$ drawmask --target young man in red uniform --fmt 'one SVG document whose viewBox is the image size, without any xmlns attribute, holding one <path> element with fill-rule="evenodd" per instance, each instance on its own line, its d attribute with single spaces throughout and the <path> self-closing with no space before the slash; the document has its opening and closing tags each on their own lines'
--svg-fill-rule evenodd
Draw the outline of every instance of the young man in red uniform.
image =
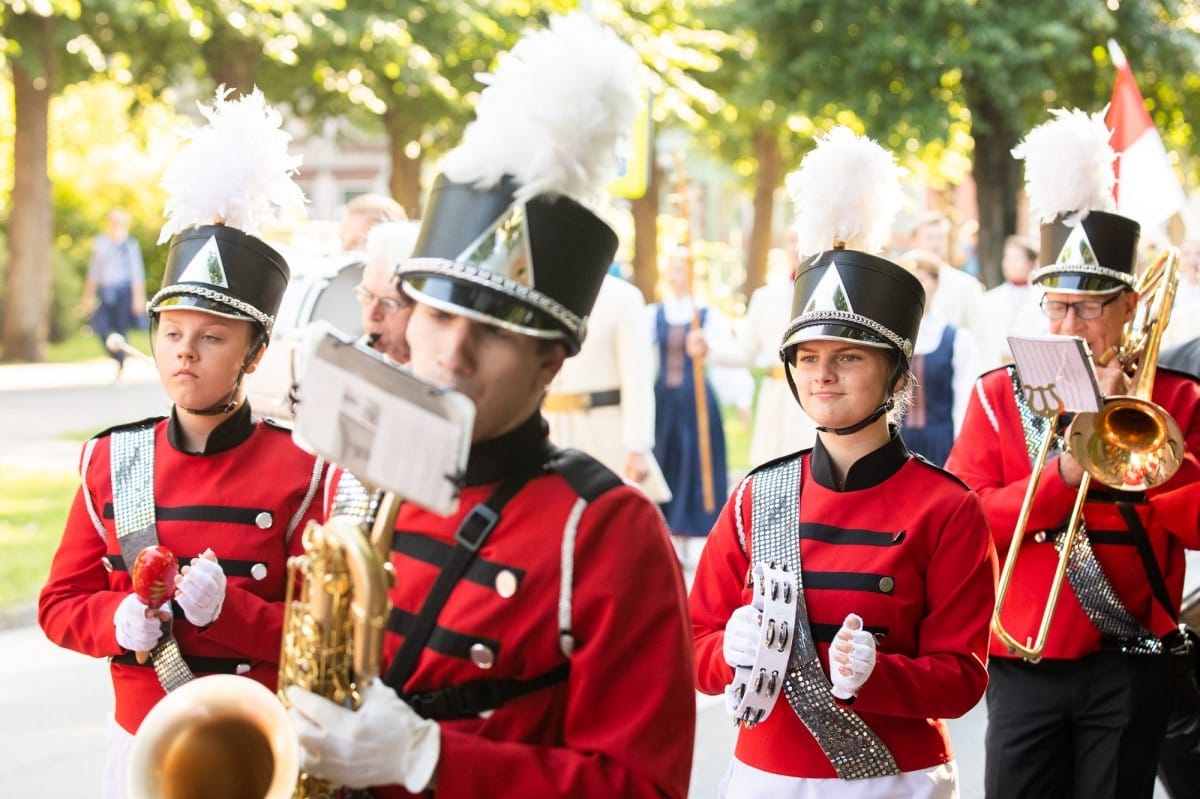
<svg viewBox="0 0 1200 799">
<path fill-rule="evenodd" d="M 867 241 L 820 251 L 801 265 L 794 286 L 792 320 L 783 334 L 780 355 L 797 402 L 818 426 L 815 447 L 760 465 L 735 489 L 707 540 L 690 596 L 699 690 L 727 696 L 730 711 L 744 723 L 720 797 L 917 797 L 946 799 L 957 794 L 958 774 L 943 718 L 960 717 L 976 704 L 985 690 L 987 630 L 994 599 L 995 556 L 978 497 L 953 476 L 907 451 L 891 412 L 910 389 L 909 363 L 926 299 L 920 281 L 903 267 L 865 251 Z M 816 183 L 818 193 L 827 191 L 829 170 L 819 168 L 822 155 L 861 179 L 844 192 L 884 189 L 858 168 L 865 144 L 838 128 L 808 156 L 790 187 Z M 746 574 L 765 565 L 797 575 L 795 587 L 769 590 L 747 585 Z M 800 596 L 786 616 L 769 613 L 762 596 Z M 812 251 L 837 235 L 825 239 L 801 237 L 801 250 Z M 769 706 L 742 707 L 752 693 L 770 697 Z M 793 194 L 802 221 L 811 194 Z M 778 665 L 762 658 L 774 648 L 785 657 Z M 870 228 L 841 218 L 844 229 Z"/>
<path fill-rule="evenodd" d="M 102 795 L 107 799 L 125 798 L 125 766 L 133 737 L 147 713 L 166 693 L 198 674 L 243 674 L 274 689 L 278 670 L 288 556 L 300 553 L 303 524 L 319 515 L 325 464 L 293 444 L 290 432 L 254 418 L 240 384 L 262 357 L 290 272 L 283 258 L 263 241 L 232 225 L 241 219 L 213 225 L 175 216 L 162 289 L 149 302 L 152 348 L 162 385 L 173 403 L 169 417 L 148 419 L 104 431 L 84 446 L 80 470 L 82 480 L 39 602 L 39 621 L 48 638 L 63 647 L 110 660 L 115 696 L 115 718 L 108 731 L 109 753 Z M 185 568 L 170 584 L 171 601 L 155 614 L 135 592 L 130 571 L 139 550 L 153 544 L 168 548 Z M 230 184 L 224 189 L 240 197 L 244 187 Z M 240 128 L 232 132 L 235 138 L 254 134 Z M 240 101 L 261 104 L 261 94 Z M 151 652 L 144 664 L 134 654 Z M 217 114 L 228 106 L 218 97 Z M 182 204 L 191 211 L 204 206 Z"/>
<path fill-rule="evenodd" d="M 1148 490 L 1127 491 L 1091 480 L 1083 510 L 1083 526 L 1069 555 L 1067 577 L 1054 611 L 1041 657 L 1029 663 L 994 634 L 990 649 L 985 784 L 988 797 L 1151 797 L 1170 700 L 1172 664 L 1161 639 L 1176 630 L 1176 616 L 1156 599 L 1150 570 L 1158 571 L 1177 612 L 1181 595 L 1185 549 L 1200 546 L 1194 515 L 1172 504 L 1156 508 L 1155 497 L 1196 480 L 1195 462 L 1190 455 L 1172 479 Z M 1014 366 L 986 373 L 976 384 L 961 432 L 946 465 L 981 495 L 998 550 L 1004 558 L 1017 558 L 999 621 L 1017 641 L 1032 641 L 1038 632 L 1059 557 L 1059 545 L 1084 473 L 1076 453 L 1055 447 L 1038 476 L 1030 475 L 1038 448 L 1050 424 L 1031 410 Z M 1092 355 L 1101 393 L 1107 397 L 1130 394 L 1132 382 L 1118 359 L 1100 360 L 1122 342 L 1124 325 L 1132 319 L 1140 298 L 1134 289 L 1140 227 L 1133 220 L 1100 209 L 1082 210 L 1080 221 L 1064 222 L 1066 208 L 1055 218 L 1043 219 L 1040 250 L 1044 265 L 1032 274 L 1052 334 L 1084 338 Z M 1200 448 L 1200 383 L 1184 374 L 1158 369 L 1150 398 L 1177 422 L 1187 454 Z M 1032 479 L 1038 481 L 1019 552 L 1010 549 L 1024 497 Z M 1031 151 L 1027 172 L 1039 174 Z M 1059 417 L 1056 425 L 1061 433 L 1067 420 Z"/>
<path fill-rule="evenodd" d="M 446 160 L 431 195 L 414 255 L 399 267 L 402 289 L 417 302 L 407 328 L 414 375 L 455 388 L 475 401 L 476 415 L 459 510 L 446 518 L 407 503 L 398 514 L 392 559 L 398 579 L 389 596 L 394 606 L 385 639 L 385 678 L 368 683 L 361 708 L 352 712 L 296 687 L 286 691 L 302 748 L 302 770 L 316 777 L 388 797 L 432 792 L 445 797 L 684 797 L 688 789 L 695 728 L 695 703 L 683 581 L 661 515 L 650 499 L 589 456 L 552 446 L 539 405 L 565 358 L 579 352 L 587 317 L 617 246 L 616 234 L 591 211 L 564 192 L 529 189 L 533 176 L 493 157 L 509 150 L 490 141 L 483 109 L 506 80 L 499 71 L 481 99 L 477 141 L 470 138 Z M 593 75 L 633 67 L 630 50 L 584 15 L 553 19 L 550 31 L 522 41 L 505 62 L 535 79 L 556 78 L 579 62 L 591 64 Z M 637 91 L 614 99 L 605 93 L 593 99 L 619 129 L 632 121 Z M 571 146 L 536 131 L 522 138 L 556 146 L 551 162 L 571 174 Z M 466 546 L 478 551 L 461 574 L 446 578 Z M 479 172 L 461 169 L 473 152 L 472 143 L 485 145 Z M 499 108 L 505 124 L 522 121 L 521 111 Z M 543 110 L 557 108 L 554 98 L 539 98 Z M 549 59 L 538 59 L 539 45 L 553 50 Z"/>
</svg>

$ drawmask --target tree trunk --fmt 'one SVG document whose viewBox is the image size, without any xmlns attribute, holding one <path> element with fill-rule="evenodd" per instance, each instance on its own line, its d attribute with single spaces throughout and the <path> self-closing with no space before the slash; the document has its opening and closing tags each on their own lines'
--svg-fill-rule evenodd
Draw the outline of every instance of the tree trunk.
<svg viewBox="0 0 1200 799">
<path fill-rule="evenodd" d="M 753 203 L 754 210 L 752 228 L 749 237 L 746 266 L 746 282 L 743 288 L 744 293 L 748 297 L 765 282 L 768 254 L 771 243 L 775 193 L 782 179 L 783 158 L 778 139 L 778 131 L 774 128 L 761 127 L 754 133 L 754 145 L 758 168 Z"/>
<path fill-rule="evenodd" d="M 642 292 L 647 301 L 652 303 L 656 298 L 656 286 L 658 279 L 658 255 L 657 242 L 660 188 L 663 180 L 662 168 L 651 160 L 646 193 L 641 197 L 631 201 L 634 229 L 633 281 Z M 655 152 L 652 146 L 648 152 Z"/>
<path fill-rule="evenodd" d="M 208 71 L 217 85 L 235 90 L 233 96 L 250 94 L 256 86 L 259 62 L 262 57 L 260 42 L 247 38 L 224 22 L 223 18 L 218 15 L 214 21 L 213 35 L 201 45 L 201 51 Z"/>
<path fill-rule="evenodd" d="M 988 115 L 989 105 L 985 102 L 981 108 L 973 109 L 973 114 L 981 114 L 982 123 L 973 131 L 974 143 L 974 158 L 973 173 L 976 185 L 979 220 L 978 255 L 982 279 L 989 288 L 1003 283 L 1001 265 L 1005 238 L 1017 232 L 1017 196 L 1022 184 L 1022 165 L 1010 153 L 1020 139 L 1020 134 L 1010 130 L 1005 118 L 997 113 L 993 117 Z"/>
<path fill-rule="evenodd" d="M 8 231 L 9 264 L 2 341 L 3 361 L 41 362 L 48 337 L 52 286 L 50 256 L 53 228 L 52 200 L 47 168 L 48 152 L 48 116 L 50 99 L 56 79 L 57 63 L 49 30 L 52 20 L 40 20 L 40 27 L 47 28 L 45 36 L 23 38 L 27 58 L 40 62 L 40 69 L 28 66 L 28 62 L 14 61 L 11 68 L 14 94 L 15 123 L 14 150 L 14 179 Z"/>
<path fill-rule="evenodd" d="M 402 114 L 389 111 L 384 116 L 384 123 L 387 130 L 390 165 L 389 190 L 392 197 L 401 204 L 409 218 L 415 220 L 420 219 L 421 209 L 421 188 L 420 181 L 423 156 L 419 154 L 416 158 L 410 158 L 406 153 L 406 148 L 411 138 Z"/>
</svg>

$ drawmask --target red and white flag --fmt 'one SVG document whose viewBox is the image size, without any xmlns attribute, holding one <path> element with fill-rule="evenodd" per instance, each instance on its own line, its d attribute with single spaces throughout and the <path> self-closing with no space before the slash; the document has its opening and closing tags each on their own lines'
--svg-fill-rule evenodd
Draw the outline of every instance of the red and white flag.
<svg viewBox="0 0 1200 799">
<path fill-rule="evenodd" d="M 1132 70 L 1120 48 L 1114 40 L 1108 40 L 1108 48 L 1117 73 L 1114 89 L 1106 120 L 1107 125 L 1113 132 L 1111 145 L 1119 155 L 1116 166 L 1118 182 L 1115 191 L 1118 212 L 1137 220 L 1145 229 L 1162 227 L 1173 215 L 1186 207 L 1186 196 L 1159 134 L 1154 125 L 1135 80 Z"/>
</svg>

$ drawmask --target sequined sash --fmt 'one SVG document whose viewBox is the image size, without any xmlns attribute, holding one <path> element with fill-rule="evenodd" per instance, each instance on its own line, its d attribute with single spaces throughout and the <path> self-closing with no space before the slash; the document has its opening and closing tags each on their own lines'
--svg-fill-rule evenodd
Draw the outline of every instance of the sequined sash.
<svg viewBox="0 0 1200 799">
<path fill-rule="evenodd" d="M 798 531 L 801 458 L 789 459 L 756 472 L 752 482 L 752 563 L 771 562 L 788 565 L 797 582 L 796 619 L 783 689 L 789 703 L 830 761 L 841 779 L 849 780 L 894 775 L 900 772 L 892 753 L 860 716 L 834 699 L 830 682 L 822 668 L 811 632 L 804 594 Z"/>
<path fill-rule="evenodd" d="M 131 574 L 136 556 L 143 548 L 158 545 L 154 490 L 154 466 L 155 424 L 148 424 L 140 427 L 116 431 L 110 437 L 110 473 L 112 486 L 115 529 L 122 556 Z M 186 664 L 171 630 L 171 620 L 163 623 L 163 636 L 149 655 L 164 691 L 169 692 L 194 679 L 195 675 Z"/>
</svg>

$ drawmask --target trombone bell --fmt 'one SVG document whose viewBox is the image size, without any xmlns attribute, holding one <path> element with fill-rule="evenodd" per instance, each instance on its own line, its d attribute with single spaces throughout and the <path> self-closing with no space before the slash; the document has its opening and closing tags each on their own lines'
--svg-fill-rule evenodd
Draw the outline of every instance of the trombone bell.
<svg viewBox="0 0 1200 799">
<path fill-rule="evenodd" d="M 1108 401 L 1098 413 L 1078 415 L 1067 432 L 1070 451 L 1093 478 L 1114 489 L 1125 491 L 1144 491 L 1164 483 L 1174 475 L 1182 463 L 1184 451 L 1182 432 L 1173 418 L 1155 403 L 1130 396 L 1121 396 Z"/>
</svg>

